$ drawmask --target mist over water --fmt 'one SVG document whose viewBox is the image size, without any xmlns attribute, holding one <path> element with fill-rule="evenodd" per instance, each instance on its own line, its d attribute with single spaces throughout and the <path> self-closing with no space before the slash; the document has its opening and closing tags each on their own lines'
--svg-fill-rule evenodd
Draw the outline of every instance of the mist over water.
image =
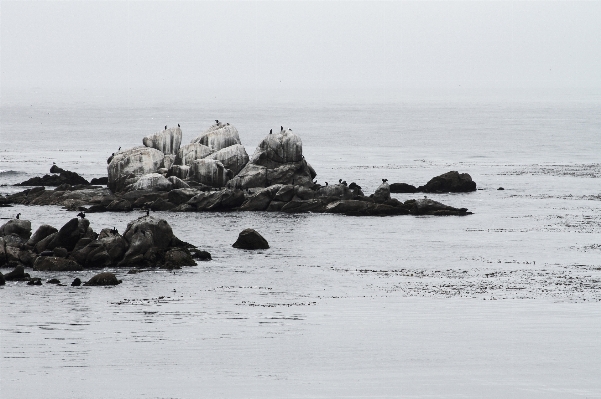
<svg viewBox="0 0 601 399">
<path fill-rule="evenodd" d="M 9 398 L 118 397 L 424 397 L 601 397 L 601 343 L 598 338 L 601 321 L 601 98 L 597 95 L 467 95 L 463 93 L 400 95 L 384 92 L 331 97 L 314 94 L 288 96 L 279 92 L 243 96 L 182 93 L 180 97 L 150 93 L 47 95 L 3 95 L 1 107 L 0 194 L 21 190 L 10 185 L 47 172 L 53 163 L 89 178 L 106 176 L 106 159 L 119 148 L 140 145 L 143 136 L 180 123 L 186 144 L 218 119 L 236 126 L 249 155 L 270 129 L 290 128 L 303 139 L 303 154 L 316 171 L 318 182 L 355 181 L 371 194 L 383 179 L 419 185 L 451 169 L 470 174 L 481 190 L 465 194 L 427 194 L 438 201 L 475 212 L 468 217 L 350 217 L 323 214 L 235 213 L 155 213 L 169 222 L 178 237 L 212 253 L 213 261 L 173 272 L 157 271 L 128 275 L 126 270 L 113 270 L 124 283 L 114 288 L 33 286 L 12 282 L 1 288 L 0 343 L 0 396 Z M 17 206 L 0 209 L 0 218 L 12 218 L 18 212 L 36 228 L 45 222 L 58 228 L 75 215 L 57 207 Z M 240 230 L 250 227 L 259 230 L 272 246 L 266 251 L 240 251 L 231 247 Z M 88 214 L 93 230 L 114 226 L 120 231 L 142 212 Z M 65 284 L 78 276 L 84 281 L 98 271 L 58 273 L 30 272 L 44 281 L 55 276 Z M 394 194 L 400 201 L 424 195 Z"/>
</svg>

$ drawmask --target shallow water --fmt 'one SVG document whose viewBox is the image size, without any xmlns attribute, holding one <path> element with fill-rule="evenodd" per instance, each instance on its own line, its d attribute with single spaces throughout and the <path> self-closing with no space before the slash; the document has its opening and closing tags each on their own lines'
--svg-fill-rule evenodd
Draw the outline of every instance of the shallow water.
<svg viewBox="0 0 601 399">
<path fill-rule="evenodd" d="M 370 193 L 382 178 L 418 185 L 449 169 L 470 173 L 482 190 L 467 194 L 427 195 L 450 205 L 469 208 L 475 214 L 465 217 L 348 217 L 336 215 L 253 213 L 156 214 L 168 220 L 177 236 L 211 252 L 214 260 L 174 272 L 154 271 L 130 275 L 124 269 L 116 271 L 123 284 L 112 288 L 75 287 L 46 284 L 38 287 L 12 282 L 0 288 L 2 311 L 0 317 L 0 396 L 10 398 L 118 397 L 169 398 L 225 397 L 601 397 L 601 305 L 601 185 L 601 105 L 597 102 L 410 102 L 375 104 L 288 104 L 266 107 L 256 103 L 169 105 L 120 107 L 98 104 L 59 106 L 50 102 L 29 105 L 3 101 L 1 121 L 0 184 L 12 184 L 46 172 L 52 162 L 90 178 L 106 174 L 106 158 L 119 147 L 139 145 L 142 136 L 180 122 L 187 143 L 217 116 L 236 125 L 249 154 L 268 130 L 285 123 L 303 138 L 305 156 L 318 173 L 318 181 L 354 180 Z M 36 228 L 44 222 L 59 227 L 75 215 L 57 207 L 0 207 L 2 219 L 21 212 Z M 261 232 L 272 246 L 269 250 L 252 252 L 232 249 L 238 233 L 249 226 Z M 126 214 L 89 214 L 92 228 L 116 227 L 120 231 L 141 212 Z M 98 271 L 71 273 L 32 273 L 45 281 L 53 276 L 68 284 L 76 275 L 85 280 Z M 13 187 L 3 186 L 0 193 L 15 191 Z M 401 201 L 416 196 L 396 194 Z"/>
</svg>

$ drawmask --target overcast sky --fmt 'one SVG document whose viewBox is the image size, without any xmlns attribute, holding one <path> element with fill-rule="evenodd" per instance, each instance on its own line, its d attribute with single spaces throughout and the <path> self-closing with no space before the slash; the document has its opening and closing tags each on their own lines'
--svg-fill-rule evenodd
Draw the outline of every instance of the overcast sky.
<svg viewBox="0 0 601 399">
<path fill-rule="evenodd" d="M 451 88 L 455 87 L 492 88 L 601 88 L 601 2 L 299 2 L 227 2 L 17 2 L 1 1 L 0 85 L 4 88 L 51 88 L 55 87 L 124 88 L 182 87 L 285 88 Z"/>
</svg>

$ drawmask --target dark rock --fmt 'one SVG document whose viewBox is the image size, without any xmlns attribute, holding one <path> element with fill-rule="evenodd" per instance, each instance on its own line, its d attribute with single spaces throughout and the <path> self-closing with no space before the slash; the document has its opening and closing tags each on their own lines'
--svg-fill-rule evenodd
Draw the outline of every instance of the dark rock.
<svg viewBox="0 0 601 399">
<path fill-rule="evenodd" d="M 46 249 L 53 249 L 57 247 L 64 247 L 68 252 L 72 251 L 79 240 L 91 232 L 88 231 L 90 220 L 83 218 L 73 218 L 62 227 L 60 229 L 52 241 L 47 245 Z"/>
<path fill-rule="evenodd" d="M 116 212 L 129 212 L 133 210 L 133 207 L 130 201 L 122 199 L 120 200 L 115 200 L 110 203 L 106 208 L 107 211 Z"/>
<path fill-rule="evenodd" d="M 79 271 L 83 270 L 82 266 L 76 262 L 70 259 L 68 259 L 50 256 L 40 256 L 34 261 L 33 269 L 37 271 Z"/>
<path fill-rule="evenodd" d="M 123 281 L 117 279 L 113 273 L 108 272 L 104 272 L 94 276 L 88 281 L 83 286 L 105 286 L 118 285 Z"/>
<path fill-rule="evenodd" d="M 376 190 L 372 197 L 376 203 L 383 203 L 389 200 L 390 200 L 391 196 L 390 197 L 391 192 L 389 184 L 385 182 L 383 182 Z"/>
<path fill-rule="evenodd" d="M 6 281 L 21 281 L 26 279 L 27 277 L 26 272 L 25 274 L 23 265 L 17 265 L 11 272 L 7 273 L 3 276 Z"/>
<path fill-rule="evenodd" d="M 285 203 L 291 201 L 295 194 L 295 186 L 291 185 L 283 185 L 277 192 L 273 198 L 274 201 L 284 202 Z"/>
<path fill-rule="evenodd" d="M 57 232 L 59 231 L 55 228 L 49 225 L 44 224 L 39 227 L 27 242 L 27 243 L 30 247 L 34 247 L 42 240 L 52 234 Z"/>
<path fill-rule="evenodd" d="M 302 213 L 311 212 L 316 213 L 325 211 L 325 204 L 322 200 L 318 199 L 312 199 L 310 200 L 293 200 L 287 203 L 282 207 L 281 211 L 288 213 Z"/>
<path fill-rule="evenodd" d="M 500 187 L 496 190 L 506 190 L 502 187 Z"/>
<path fill-rule="evenodd" d="M 416 187 L 412 185 L 404 183 L 393 183 L 391 184 L 390 185 L 390 192 L 393 193 L 415 193 L 416 191 Z"/>
<path fill-rule="evenodd" d="M 307 187 L 296 185 L 298 186 L 294 186 L 294 190 L 295 196 L 297 199 L 304 200 L 310 200 L 315 198 L 316 194 L 313 190 Z"/>
<path fill-rule="evenodd" d="M 99 178 L 92 178 L 90 182 L 90 184 L 95 185 L 107 185 L 108 183 L 108 177 L 103 177 Z"/>
<path fill-rule="evenodd" d="M 51 173 L 58 173 L 59 175 L 54 174 L 52 175 L 46 175 L 42 177 L 34 177 L 16 185 L 25 186 L 59 186 L 63 184 L 78 185 L 89 185 L 90 183 L 85 179 L 76 173 L 62 169 L 53 164 L 50 170 Z"/>
<path fill-rule="evenodd" d="M 211 254 L 207 251 L 201 250 L 195 249 L 190 249 L 190 252 L 192 256 L 192 258 L 201 261 L 208 261 L 212 260 Z"/>
<path fill-rule="evenodd" d="M 29 220 L 19 219 L 12 219 L 0 227 L 0 236 L 7 236 L 11 234 L 14 234 L 20 237 L 24 240 L 28 240 L 31 236 L 31 223 Z"/>
<path fill-rule="evenodd" d="M 4 275 L 0 272 L 0 286 L 5 285 L 5 279 Z"/>
<path fill-rule="evenodd" d="M 267 209 L 265 210 L 268 212 L 278 212 L 282 211 L 282 209 L 287 203 L 287 202 L 272 200 L 274 201 L 271 201 Z"/>
<path fill-rule="evenodd" d="M 239 206 L 246 200 L 244 194 L 241 190 L 231 189 L 222 189 L 222 190 L 210 192 L 203 192 L 197 195 L 188 201 L 187 204 L 193 206 L 198 211 L 223 211 L 230 210 Z"/>
<path fill-rule="evenodd" d="M 71 284 L 71 286 L 80 286 L 81 284 L 81 280 L 79 278 L 75 278 Z"/>
<path fill-rule="evenodd" d="M 41 240 L 35 245 L 34 250 L 37 253 L 41 253 L 45 251 L 48 246 L 54 239 L 57 236 L 58 232 L 54 233 L 53 233 Z"/>
<path fill-rule="evenodd" d="M 174 208 L 175 204 L 172 203 L 165 200 L 161 198 L 160 198 L 151 204 L 150 209 L 153 211 L 168 211 Z"/>
<path fill-rule="evenodd" d="M 42 284 L 41 278 L 32 278 L 28 281 L 27 285 L 34 285 L 41 286 Z"/>
<path fill-rule="evenodd" d="M 187 202 L 195 196 L 199 194 L 199 190 L 188 188 L 177 189 L 171 190 L 168 194 L 168 201 L 176 205 L 183 204 Z"/>
<path fill-rule="evenodd" d="M 281 189 L 282 185 L 273 185 L 266 188 L 259 190 L 246 199 L 240 207 L 240 211 L 265 211 L 268 207 L 271 201 L 279 190 Z"/>
<path fill-rule="evenodd" d="M 55 278 L 51 279 L 46 282 L 49 284 L 60 284 L 60 280 L 59 280 Z"/>
<path fill-rule="evenodd" d="M 433 178 L 424 186 L 420 186 L 415 190 L 419 192 L 433 193 L 452 192 L 467 192 L 476 191 L 476 183 L 472 179 L 470 175 L 466 173 L 460 174 L 456 171 L 451 171 Z"/>
<path fill-rule="evenodd" d="M 332 202 L 326 206 L 325 212 L 330 213 L 338 213 L 350 216 L 378 216 L 401 215 L 409 214 L 409 211 L 404 206 L 400 206 L 395 202 L 390 200 L 386 202 L 393 204 L 394 205 L 380 204 L 374 202 L 355 200 L 342 200 L 340 201 Z"/>
<path fill-rule="evenodd" d="M 97 204 L 90 206 L 87 211 L 89 213 L 96 213 L 107 212 L 107 207 L 101 204 Z"/>
<path fill-rule="evenodd" d="M 415 215 L 424 215 L 447 216 L 461 216 L 471 214 L 471 212 L 467 212 L 467 208 L 455 208 L 430 199 L 420 199 L 416 200 L 410 200 L 405 202 L 405 206 L 411 206 L 411 213 Z"/>
<path fill-rule="evenodd" d="M 54 256 L 54 251 L 50 250 L 46 250 L 42 251 L 39 255 L 40 256 Z"/>
<path fill-rule="evenodd" d="M 164 258 L 164 263 L 166 268 L 176 268 L 184 266 L 195 266 L 196 264 L 188 250 L 184 248 L 175 248 L 166 252 Z"/>
<path fill-rule="evenodd" d="M 18 254 L 18 258 L 21 263 L 28 267 L 32 267 L 35 259 L 36 257 L 34 253 L 30 250 L 26 249 L 21 249 Z"/>
<path fill-rule="evenodd" d="M 56 247 L 53 249 L 53 253 L 55 257 L 66 258 L 68 257 L 68 253 L 67 249 L 60 247 Z"/>
<path fill-rule="evenodd" d="M 238 239 L 233 245 L 234 248 L 255 250 L 256 249 L 268 249 L 269 245 L 267 241 L 256 231 L 253 229 L 244 229 L 239 235 Z"/>
</svg>

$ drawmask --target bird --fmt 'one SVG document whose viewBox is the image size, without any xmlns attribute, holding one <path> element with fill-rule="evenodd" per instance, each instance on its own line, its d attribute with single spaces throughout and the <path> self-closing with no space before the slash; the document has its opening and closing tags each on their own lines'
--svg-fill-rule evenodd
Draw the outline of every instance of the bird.
<svg viewBox="0 0 601 399">
<path fill-rule="evenodd" d="M 121 147 L 119 147 L 118 151 L 122 150 L 121 149 Z"/>
<path fill-rule="evenodd" d="M 216 119 L 215 122 L 218 126 L 219 123 L 219 120 Z"/>
<path fill-rule="evenodd" d="M 271 128 L 269 134 L 271 135 L 272 134 L 272 130 Z"/>
<path fill-rule="evenodd" d="M 387 179 L 382 179 L 382 182 L 385 183 L 389 180 Z"/>
<path fill-rule="evenodd" d="M 16 216 L 16 219 L 20 219 L 21 212 L 20 214 L 19 212 Z"/>
<path fill-rule="evenodd" d="M 117 234 L 118 232 L 118 230 L 114 227 L 113 226 L 112 233 Z"/>
<path fill-rule="evenodd" d="M 328 186 L 328 182 L 325 182 L 325 185 Z"/>
<path fill-rule="evenodd" d="M 149 215 L 150 210 L 148 208 L 146 211 L 146 216 L 150 216 Z"/>
<path fill-rule="evenodd" d="M 342 182 L 342 179 L 339 179 L 339 184 L 343 183 Z"/>
<path fill-rule="evenodd" d="M 165 130 L 167 130 L 167 125 L 165 125 Z"/>
<path fill-rule="evenodd" d="M 345 186 L 347 186 L 347 182 L 346 181 L 342 181 L 342 183 L 341 184 Z"/>
<path fill-rule="evenodd" d="M 226 126 L 229 126 L 230 124 L 231 123 L 226 123 Z"/>
<path fill-rule="evenodd" d="M 427 199 L 427 196 L 424 196 L 424 199 Z"/>
<path fill-rule="evenodd" d="M 283 132 L 284 128 L 283 130 L 283 126 L 281 126 L 281 132 Z"/>
<path fill-rule="evenodd" d="M 179 123 L 178 124 L 178 128 L 181 127 Z"/>
<path fill-rule="evenodd" d="M 81 217 L 83 220 L 85 217 L 85 213 L 83 212 L 79 212 L 81 213 L 77 214 L 77 217 Z"/>
</svg>

